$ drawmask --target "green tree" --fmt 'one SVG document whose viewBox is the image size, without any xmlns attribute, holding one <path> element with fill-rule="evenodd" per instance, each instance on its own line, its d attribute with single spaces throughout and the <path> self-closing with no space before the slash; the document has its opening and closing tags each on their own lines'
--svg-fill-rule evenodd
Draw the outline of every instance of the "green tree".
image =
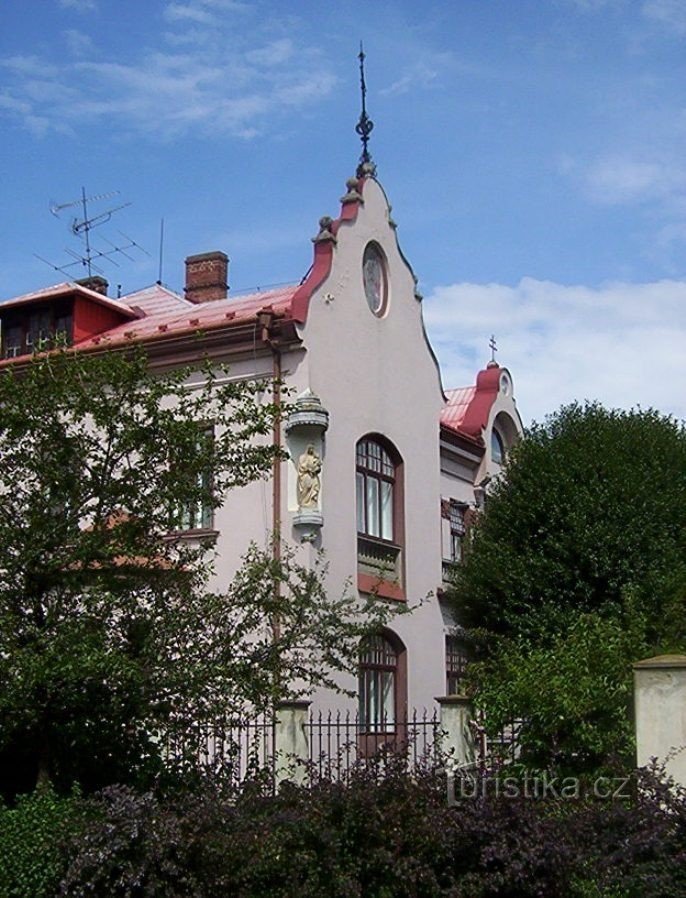
<svg viewBox="0 0 686 898">
<path fill-rule="evenodd" d="M 458 618 L 467 627 L 478 663 L 472 666 L 472 680 L 495 728 L 511 713 L 527 719 L 523 737 L 539 764 L 554 757 L 570 767 L 591 768 L 613 753 L 630 753 L 630 728 L 623 723 L 629 712 L 631 662 L 649 652 L 683 649 L 686 630 L 686 432 L 683 425 L 654 411 L 617 411 L 591 403 L 568 405 L 532 428 L 511 454 L 503 475 L 495 484 L 475 531 L 472 547 L 452 586 L 452 598 Z"/>
<path fill-rule="evenodd" d="M 220 507 L 229 491 L 266 475 L 282 451 L 272 443 L 272 426 L 279 412 L 267 385 L 234 381 L 208 364 L 195 372 L 151 373 L 144 353 L 86 355 L 58 350 L 0 375 L 0 763 L 5 791 L 16 792 L 46 778 L 67 789 L 76 779 L 89 789 L 114 781 L 134 782 L 152 774 L 159 760 L 158 734 L 173 725 L 215 718 L 247 705 L 263 708 L 292 691 L 330 684 L 335 671 L 353 665 L 360 637 L 384 615 L 379 603 L 365 615 L 352 598 L 327 599 L 323 586 L 323 571 L 300 568 L 292 554 L 251 548 L 234 583 L 212 591 L 212 548 L 175 537 L 175 527 L 192 509 Z"/>
</svg>

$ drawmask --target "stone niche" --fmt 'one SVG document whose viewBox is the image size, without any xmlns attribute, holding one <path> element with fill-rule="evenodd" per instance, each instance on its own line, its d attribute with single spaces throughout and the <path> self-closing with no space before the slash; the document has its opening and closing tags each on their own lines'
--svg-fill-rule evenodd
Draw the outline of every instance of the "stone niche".
<svg viewBox="0 0 686 898">
<path fill-rule="evenodd" d="M 293 409 L 287 419 L 285 427 L 287 447 L 290 459 L 288 471 L 288 509 L 293 514 L 292 523 L 302 542 L 317 542 L 324 522 L 322 485 L 325 460 L 325 436 L 329 421 L 329 414 L 318 397 L 309 388 L 296 398 Z"/>
</svg>

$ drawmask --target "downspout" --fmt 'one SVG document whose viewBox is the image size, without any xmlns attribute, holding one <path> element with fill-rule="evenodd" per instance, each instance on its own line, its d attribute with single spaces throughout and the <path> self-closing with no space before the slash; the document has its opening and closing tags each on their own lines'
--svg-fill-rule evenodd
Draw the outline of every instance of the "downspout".
<svg viewBox="0 0 686 898">
<path fill-rule="evenodd" d="M 261 327 L 261 341 L 270 347 L 272 354 L 273 401 L 276 411 L 272 431 L 272 444 L 280 449 L 282 437 L 281 416 L 282 401 L 281 386 L 282 367 L 281 362 L 281 353 L 278 340 L 274 337 L 272 332 L 274 317 L 270 312 L 259 313 L 258 319 Z M 273 461 L 272 482 L 272 558 L 277 566 L 281 560 L 281 459 L 276 455 Z M 280 635 L 279 621 L 275 619 L 272 623 L 273 636 L 276 641 Z M 281 582 L 277 579 L 274 585 L 275 592 L 278 597 Z"/>
</svg>

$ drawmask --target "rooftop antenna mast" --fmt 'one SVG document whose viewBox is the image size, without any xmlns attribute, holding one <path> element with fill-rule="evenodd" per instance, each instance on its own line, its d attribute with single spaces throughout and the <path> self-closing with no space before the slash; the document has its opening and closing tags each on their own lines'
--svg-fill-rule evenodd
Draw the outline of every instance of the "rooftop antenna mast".
<svg viewBox="0 0 686 898">
<path fill-rule="evenodd" d="M 368 147 L 370 135 L 374 127 L 374 124 L 367 114 L 366 107 L 366 95 L 367 91 L 365 77 L 364 61 L 366 57 L 363 48 L 362 42 L 360 42 L 360 51 L 358 55 L 360 72 L 361 102 L 361 114 L 355 129 L 357 134 L 360 136 L 362 144 L 362 150 L 356 176 L 361 177 L 370 174 L 374 175 L 376 168 L 372 160 Z"/>
<path fill-rule="evenodd" d="M 80 199 L 64 203 L 50 203 L 49 209 L 54 216 L 59 217 L 61 211 L 75 207 L 81 207 L 81 217 L 73 217 L 70 226 L 71 233 L 84 241 L 84 252 L 79 254 L 68 248 L 65 251 L 76 260 L 63 266 L 57 266 L 35 254 L 37 258 L 49 265 L 55 270 L 66 273 L 69 268 L 78 265 L 86 269 L 89 279 L 94 271 L 103 272 L 95 263 L 96 259 L 107 259 L 117 266 L 117 262 L 112 257 L 118 254 L 123 255 L 131 261 L 134 261 L 133 257 L 127 254 L 126 250 L 136 248 L 148 255 L 147 251 L 126 235 L 119 232 L 123 240 L 118 244 L 113 243 L 105 237 L 101 238 L 109 246 L 99 250 L 92 245 L 91 231 L 96 227 L 110 221 L 114 213 L 131 205 L 130 202 L 120 204 L 95 215 L 89 215 L 88 204 L 118 195 L 120 191 L 111 191 L 107 193 L 90 196 L 86 196 L 86 190 L 82 186 Z"/>
</svg>

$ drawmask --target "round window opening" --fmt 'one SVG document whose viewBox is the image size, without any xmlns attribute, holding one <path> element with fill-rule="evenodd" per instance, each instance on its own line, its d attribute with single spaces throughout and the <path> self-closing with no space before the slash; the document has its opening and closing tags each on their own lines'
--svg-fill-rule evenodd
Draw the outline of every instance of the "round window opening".
<svg viewBox="0 0 686 898">
<path fill-rule="evenodd" d="M 363 259 L 363 282 L 366 299 L 370 309 L 377 316 L 383 315 L 387 304 L 388 282 L 385 259 L 378 245 L 370 242 L 365 249 Z"/>
</svg>

